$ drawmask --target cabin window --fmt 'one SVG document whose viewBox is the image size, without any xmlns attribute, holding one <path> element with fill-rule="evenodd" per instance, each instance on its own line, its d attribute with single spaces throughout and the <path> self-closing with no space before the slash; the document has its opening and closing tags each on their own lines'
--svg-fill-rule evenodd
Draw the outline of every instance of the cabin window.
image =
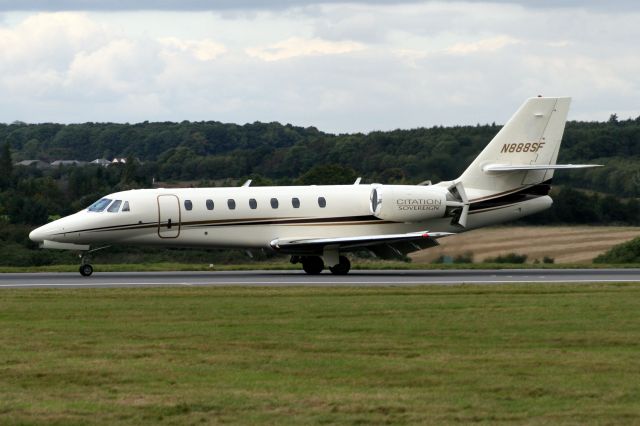
<svg viewBox="0 0 640 426">
<path fill-rule="evenodd" d="M 256 209 L 257 207 L 257 203 L 256 199 L 253 199 L 253 198 L 249 200 L 249 205 L 251 209 Z"/>
<path fill-rule="evenodd" d="M 270 202 L 271 206 L 273 209 L 277 209 L 279 205 L 277 198 L 271 198 Z"/>
<path fill-rule="evenodd" d="M 193 206 L 192 202 L 190 200 L 186 200 L 185 199 L 184 204 L 185 209 L 189 211 L 192 210 Z"/>
<path fill-rule="evenodd" d="M 318 199 L 318 203 L 319 207 L 323 208 L 326 207 L 326 199 L 323 197 L 319 197 Z"/>
<path fill-rule="evenodd" d="M 112 200 L 110 199 L 104 198 L 99 200 L 93 204 L 88 208 L 88 211 L 93 212 L 100 212 L 104 211 L 106 207 L 110 204 Z"/>
<path fill-rule="evenodd" d="M 122 208 L 122 212 L 129 212 L 130 210 L 129 202 L 128 201 L 124 201 L 123 207 Z"/>
<path fill-rule="evenodd" d="M 236 203 L 234 199 L 228 199 L 227 202 L 228 207 L 230 210 L 234 210 L 236 207 Z"/>
<path fill-rule="evenodd" d="M 206 202 L 206 208 L 209 210 L 213 210 L 214 208 L 214 204 L 213 200 L 209 199 L 207 199 Z"/>
<path fill-rule="evenodd" d="M 293 208 L 299 208 L 300 206 L 300 201 L 299 199 L 294 197 L 293 199 L 292 197 L 292 204 Z"/>
<path fill-rule="evenodd" d="M 116 200 L 109 206 L 107 210 L 108 212 L 117 213 L 122 203 L 122 200 Z"/>
</svg>

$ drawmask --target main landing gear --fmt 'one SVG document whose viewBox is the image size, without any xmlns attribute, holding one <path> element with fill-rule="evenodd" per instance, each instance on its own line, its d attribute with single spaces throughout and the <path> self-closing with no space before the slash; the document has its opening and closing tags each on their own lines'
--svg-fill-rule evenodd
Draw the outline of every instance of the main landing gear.
<svg viewBox="0 0 640 426">
<path fill-rule="evenodd" d="M 292 256 L 291 263 L 302 263 L 303 270 L 308 274 L 313 275 L 318 275 L 324 270 L 325 266 L 324 259 L 320 256 Z M 332 274 L 337 275 L 345 275 L 350 271 L 351 265 L 349 259 L 345 256 L 339 256 L 339 262 L 333 266 L 328 267 Z"/>
<path fill-rule="evenodd" d="M 79 271 L 81 275 L 87 277 L 93 274 L 93 268 L 91 264 L 83 264 L 79 267 Z"/>
<path fill-rule="evenodd" d="M 351 265 L 349 259 L 345 256 L 339 256 L 339 263 L 329 268 L 332 274 L 337 275 L 347 275 L 350 270 Z"/>
</svg>

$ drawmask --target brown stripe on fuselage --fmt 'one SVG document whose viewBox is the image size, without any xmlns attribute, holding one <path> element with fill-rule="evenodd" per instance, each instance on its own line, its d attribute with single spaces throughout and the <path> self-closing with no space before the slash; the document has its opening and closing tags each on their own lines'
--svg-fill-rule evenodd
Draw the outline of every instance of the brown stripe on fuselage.
<svg viewBox="0 0 640 426">
<path fill-rule="evenodd" d="M 341 217 L 319 218 L 270 218 L 219 219 L 215 220 L 184 222 L 179 224 L 180 227 L 206 227 L 229 226 L 281 225 L 290 225 L 295 226 L 308 225 L 315 226 L 361 224 L 384 223 L 394 223 L 382 220 L 370 215 L 371 216 L 353 216 Z M 99 232 L 120 231 L 151 228 L 156 228 L 163 225 L 156 222 L 142 224 L 137 224 L 117 225 L 64 232 L 56 235 L 90 232 Z"/>
<path fill-rule="evenodd" d="M 383 220 L 371 215 L 365 216 L 348 216 L 344 217 L 310 218 L 278 218 L 253 220 L 249 219 L 242 223 L 235 223 L 235 220 L 228 221 L 215 221 L 200 223 L 196 224 L 205 227 L 221 226 L 242 225 L 295 225 L 331 223 L 356 222 L 361 222 L 365 221 L 377 223 Z M 189 227 L 193 223 L 187 222 L 181 225 Z"/>
</svg>

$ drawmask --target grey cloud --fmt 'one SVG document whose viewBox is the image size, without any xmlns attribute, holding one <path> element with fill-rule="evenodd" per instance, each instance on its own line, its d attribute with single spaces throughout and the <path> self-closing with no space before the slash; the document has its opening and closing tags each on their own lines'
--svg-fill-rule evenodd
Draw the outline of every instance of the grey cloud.
<svg viewBox="0 0 640 426">
<path fill-rule="evenodd" d="M 64 0 L 53 2 L 46 0 L 28 0 L 17 2 L 10 0 L 0 0 L 0 10 L 11 11 L 64 11 L 75 10 L 98 11 L 130 11 L 145 10 L 168 11 L 218 11 L 252 9 L 261 10 L 278 10 L 324 3 L 341 3 L 341 1 L 333 0 L 322 2 L 311 0 L 300 1 L 294 0 L 273 0 L 269 1 L 251 0 L 143 0 L 136 1 L 118 0 Z M 376 0 L 361 3 L 378 4 L 394 4 L 392 0 Z"/>
<path fill-rule="evenodd" d="M 17 2 L 13 0 L 0 0 L 0 11 L 139 11 L 144 10 L 167 11 L 220 11 L 243 10 L 279 10 L 323 4 L 329 4 L 396 5 L 400 3 L 425 3 L 433 0 L 404 0 L 400 2 L 389 0 L 353 0 L 349 1 L 337 0 L 272 0 L 268 1 L 252 0 L 140 0 L 136 1 L 120 0 L 62 0 L 53 2 L 49 0 L 24 0 Z M 635 10 L 640 10 L 640 3 L 634 0 L 612 0 L 608 1 L 594 0 L 540 0 L 536 1 L 520 0 L 466 0 L 467 2 L 486 3 L 505 3 L 516 4 L 531 8 L 580 8 L 600 10 L 611 12 Z"/>
</svg>

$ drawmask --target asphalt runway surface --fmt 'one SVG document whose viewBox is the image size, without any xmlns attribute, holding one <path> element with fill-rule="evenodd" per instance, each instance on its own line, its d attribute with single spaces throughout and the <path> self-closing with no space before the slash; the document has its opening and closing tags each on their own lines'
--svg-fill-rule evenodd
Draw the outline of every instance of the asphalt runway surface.
<svg viewBox="0 0 640 426">
<path fill-rule="evenodd" d="M 290 286 L 356 286 L 363 287 L 478 284 L 557 283 L 640 282 L 640 269 L 519 269 L 517 270 L 356 270 L 345 276 L 338 276 L 327 273 L 319 275 L 308 275 L 301 271 L 266 271 L 184 272 L 96 272 L 90 277 L 83 277 L 76 273 L 10 273 L 0 274 L 0 288 L 86 288 L 164 286 L 267 286 L 271 287 Z"/>
</svg>

